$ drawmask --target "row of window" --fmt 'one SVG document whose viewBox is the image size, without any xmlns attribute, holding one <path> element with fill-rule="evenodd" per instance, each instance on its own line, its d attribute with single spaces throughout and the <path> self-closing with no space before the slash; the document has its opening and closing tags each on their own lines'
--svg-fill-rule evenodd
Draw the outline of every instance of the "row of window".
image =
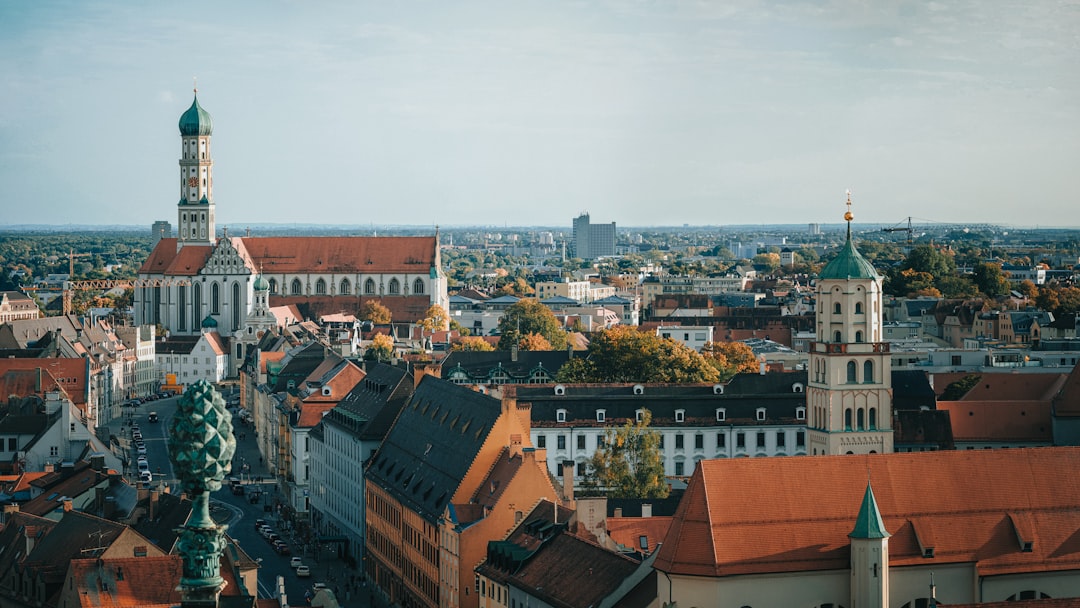
<svg viewBox="0 0 1080 608">
<path fill-rule="evenodd" d="M 766 448 L 767 431 L 737 431 L 735 435 L 735 448 L 745 448 L 748 434 L 754 435 L 755 447 Z M 785 430 L 776 430 L 775 435 L 775 446 L 780 447 L 786 447 L 786 438 L 787 434 Z M 716 434 L 716 440 L 717 448 L 727 448 L 727 433 L 720 432 Z M 674 439 L 674 449 L 685 449 L 685 434 L 675 434 Z M 704 449 L 704 433 L 698 433 L 694 436 L 694 449 Z M 566 450 L 566 435 L 560 434 L 556 436 L 556 450 Z M 586 450 L 586 434 L 579 434 L 576 438 L 576 445 L 578 450 Z M 796 431 L 796 447 L 805 447 L 805 431 Z M 547 436 L 541 433 L 537 438 L 537 448 L 547 449 Z M 606 440 L 604 435 L 596 435 L 597 449 L 604 445 Z M 665 435 L 661 434 L 659 449 L 665 449 Z"/>
<path fill-rule="evenodd" d="M 291 281 L 288 292 L 283 291 L 281 295 L 304 295 L 303 284 L 298 278 Z M 392 278 L 387 285 L 389 295 L 400 295 L 402 290 L 401 282 L 396 278 Z M 352 293 L 352 284 L 349 279 L 343 279 L 339 282 L 338 291 L 339 295 L 348 295 Z M 363 293 L 367 295 L 377 295 L 377 287 L 375 281 L 370 278 L 364 282 Z M 412 295 L 424 295 L 426 287 L 423 280 L 418 278 L 413 282 Z M 327 282 L 321 278 L 316 281 L 314 294 L 327 295 Z M 269 279 L 269 291 L 273 294 L 278 294 L 279 287 L 276 279 Z"/>
<path fill-rule="evenodd" d="M 755 420 L 759 421 L 763 421 L 767 420 L 767 408 L 760 407 L 755 410 Z M 680 423 L 685 422 L 686 416 L 686 409 L 678 409 L 674 411 L 674 421 Z M 715 420 L 719 422 L 726 421 L 726 408 L 716 408 L 715 413 Z M 558 409 L 556 412 L 556 422 L 563 423 L 567 421 L 567 409 Z M 606 409 L 596 409 L 596 422 L 606 422 Z M 796 414 L 795 416 L 797 420 L 805 420 L 806 414 L 806 408 L 802 406 L 796 408 Z M 635 413 L 635 418 L 637 422 L 643 421 L 645 409 L 638 409 Z"/>
</svg>

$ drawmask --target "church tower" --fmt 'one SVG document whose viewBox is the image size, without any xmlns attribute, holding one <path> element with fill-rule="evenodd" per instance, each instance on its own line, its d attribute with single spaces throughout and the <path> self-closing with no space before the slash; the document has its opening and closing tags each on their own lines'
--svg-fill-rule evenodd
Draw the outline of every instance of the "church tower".
<svg viewBox="0 0 1080 608">
<path fill-rule="evenodd" d="M 850 600 L 852 608 L 887 608 L 889 604 L 889 569 L 888 540 L 890 536 L 884 525 L 871 487 L 868 482 L 853 531 L 849 534 L 851 578 Z"/>
<path fill-rule="evenodd" d="M 191 244 L 209 245 L 215 243 L 215 231 L 211 145 L 212 124 L 211 117 L 198 103 L 196 90 L 196 96 L 190 108 L 182 114 L 178 123 L 182 142 L 182 155 L 179 161 L 180 171 L 180 199 L 178 205 L 178 248 Z"/>
<path fill-rule="evenodd" d="M 851 200 L 849 191 L 844 219 L 847 223 L 846 241 L 838 256 L 823 267 L 817 280 L 815 341 L 811 346 L 809 365 L 807 449 L 810 455 L 888 453 L 893 452 L 891 365 L 889 344 L 882 341 L 883 310 L 882 301 L 882 278 L 854 246 L 851 235 Z"/>
</svg>

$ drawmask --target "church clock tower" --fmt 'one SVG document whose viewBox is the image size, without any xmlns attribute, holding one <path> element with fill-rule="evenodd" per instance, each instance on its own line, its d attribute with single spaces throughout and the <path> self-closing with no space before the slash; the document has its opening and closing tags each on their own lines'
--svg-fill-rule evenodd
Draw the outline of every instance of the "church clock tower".
<svg viewBox="0 0 1080 608">
<path fill-rule="evenodd" d="M 182 155 L 179 162 L 180 170 L 180 199 L 178 205 L 178 248 L 188 244 L 208 245 L 215 243 L 215 229 L 211 148 L 212 121 L 210 116 L 199 104 L 196 96 L 191 106 L 180 118 L 179 126 L 182 142 Z"/>
<path fill-rule="evenodd" d="M 847 223 L 847 240 L 837 257 L 824 266 L 818 276 L 815 339 L 812 344 L 809 360 L 807 451 L 810 455 L 888 453 L 893 452 L 891 365 L 889 344 L 882 341 L 882 278 L 873 267 L 854 247 L 851 236 L 851 200 L 849 191 L 844 219 Z"/>
</svg>

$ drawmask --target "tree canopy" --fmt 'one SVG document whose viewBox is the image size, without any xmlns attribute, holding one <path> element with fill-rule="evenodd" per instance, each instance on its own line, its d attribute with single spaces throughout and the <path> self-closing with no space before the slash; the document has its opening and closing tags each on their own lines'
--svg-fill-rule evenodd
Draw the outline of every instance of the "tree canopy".
<svg viewBox="0 0 1080 608">
<path fill-rule="evenodd" d="M 423 319 L 418 323 L 422 328 L 430 332 L 441 331 L 447 329 L 449 316 L 444 308 L 437 304 L 433 304 L 427 310 Z"/>
<path fill-rule="evenodd" d="M 1011 286 L 1006 274 L 1002 269 L 1002 265 L 995 263 L 979 263 L 974 266 L 973 273 L 973 281 L 977 289 L 986 296 L 994 298 L 1008 294 Z"/>
<path fill-rule="evenodd" d="M 699 353 L 674 340 L 662 338 L 651 332 L 642 332 L 632 327 L 619 325 L 599 332 L 592 337 L 585 359 L 575 358 L 563 365 L 557 376 L 559 382 L 652 382 L 687 383 L 716 382 L 721 374 Z"/>
<path fill-rule="evenodd" d="M 364 355 L 364 360 L 386 361 L 392 359 L 394 352 L 394 346 L 393 339 L 385 334 L 379 333 L 374 336 L 370 344 L 365 348 Z"/>
<path fill-rule="evenodd" d="M 659 431 L 650 428 L 651 414 L 646 408 L 638 421 L 627 420 L 622 427 L 606 429 L 603 443 L 596 451 L 589 462 L 581 485 L 584 493 L 598 493 L 613 498 L 666 498 L 670 490 L 664 476 L 663 459 L 660 447 L 661 436 Z"/>
<path fill-rule="evenodd" d="M 516 345 L 520 346 L 522 337 L 531 334 L 537 334 L 547 340 L 553 350 L 562 350 L 566 348 L 567 340 L 567 334 L 550 309 L 533 299 L 522 299 L 507 308 L 498 324 L 498 329 L 500 336 L 499 349 L 507 350 Z"/>
<path fill-rule="evenodd" d="M 392 313 L 388 308 L 379 302 L 374 300 L 369 300 L 363 305 L 360 316 L 360 320 L 369 321 L 377 325 L 383 325 L 391 323 Z"/>
<path fill-rule="evenodd" d="M 495 350 L 493 346 L 481 337 L 475 336 L 467 336 L 459 339 L 452 344 L 451 350 L 456 351 L 478 351 L 485 352 Z"/>
<path fill-rule="evenodd" d="M 730 380 L 736 373 L 754 373 L 758 371 L 759 364 L 751 348 L 743 342 L 718 342 L 714 343 L 708 343 L 703 347 L 702 355 L 709 364 L 716 368 L 720 375 L 719 381 L 724 382 Z"/>
</svg>

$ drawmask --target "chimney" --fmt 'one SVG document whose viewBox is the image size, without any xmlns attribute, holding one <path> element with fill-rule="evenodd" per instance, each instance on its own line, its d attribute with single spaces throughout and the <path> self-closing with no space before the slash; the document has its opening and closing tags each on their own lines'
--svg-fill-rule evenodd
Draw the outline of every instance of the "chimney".
<svg viewBox="0 0 1080 608">
<path fill-rule="evenodd" d="M 70 513 L 73 509 L 72 499 L 68 498 L 64 498 L 63 503 L 63 509 L 64 513 Z"/>
<path fill-rule="evenodd" d="M 642 518 L 652 518 L 652 504 L 648 503 L 642 503 L 641 508 Z"/>
<path fill-rule="evenodd" d="M 18 513 L 20 510 L 19 504 L 4 504 L 2 508 L 2 513 L 0 513 L 0 524 L 5 524 L 10 518 L 14 513 Z"/>
<path fill-rule="evenodd" d="M 91 467 L 94 471 L 101 472 L 105 472 L 105 454 L 97 452 L 90 455 L 90 461 Z"/>
<path fill-rule="evenodd" d="M 32 552 L 36 545 L 36 535 L 38 534 L 38 530 L 36 526 L 25 526 L 24 531 L 24 535 L 26 547 L 26 555 L 28 555 Z"/>
<path fill-rule="evenodd" d="M 148 520 L 153 521 L 158 507 L 159 497 L 160 495 L 158 490 L 154 488 L 150 493 L 148 501 Z"/>
<path fill-rule="evenodd" d="M 574 477 L 575 469 L 575 463 L 571 460 L 566 460 L 561 463 L 563 478 L 563 497 L 565 501 L 570 502 L 574 501 L 575 489 L 575 481 Z"/>
<path fill-rule="evenodd" d="M 516 344 L 512 344 L 510 350 L 511 362 L 518 362 L 519 358 L 519 346 Z"/>
</svg>

